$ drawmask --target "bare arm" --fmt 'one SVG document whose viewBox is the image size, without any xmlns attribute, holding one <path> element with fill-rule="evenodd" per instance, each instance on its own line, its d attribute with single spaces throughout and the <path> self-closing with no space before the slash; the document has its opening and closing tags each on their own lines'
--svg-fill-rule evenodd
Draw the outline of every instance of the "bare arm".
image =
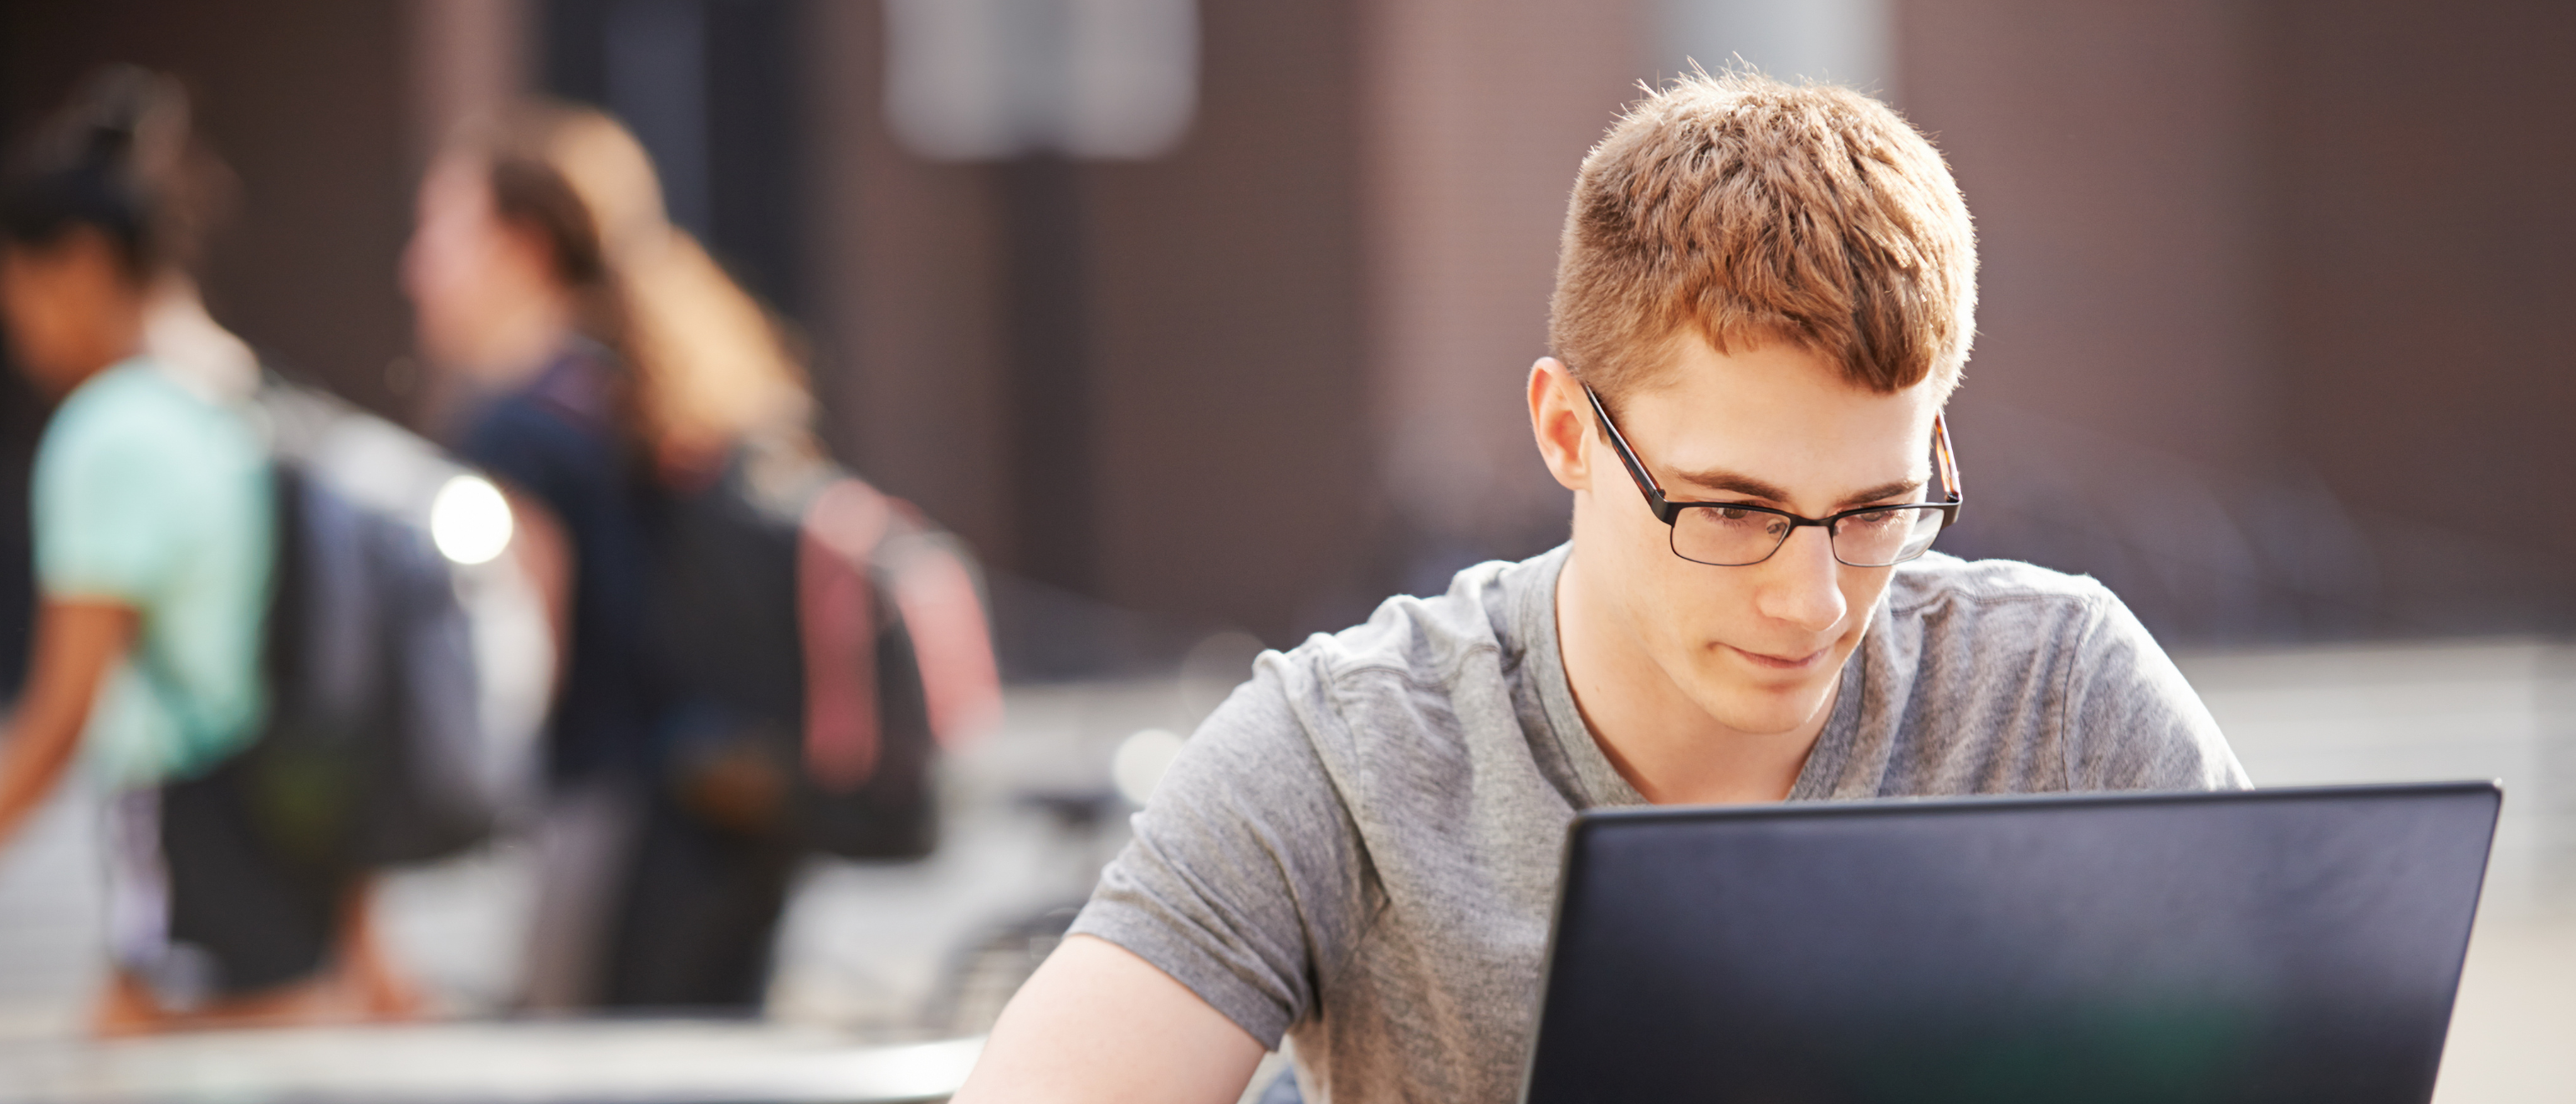
<svg viewBox="0 0 2576 1104">
<path fill-rule="evenodd" d="M 45 600 L 40 606 L 28 682 L 0 753 L 0 846 L 4 846 L 55 787 L 73 757 L 100 684 L 134 639 L 139 619 L 133 608 L 107 600 Z"/>
<path fill-rule="evenodd" d="M 1076 935 L 1059 946 L 1008 1005 L 955 1104 L 1128 1104 L 1229 1104 L 1242 1094 L 1266 1048 L 1185 986 L 1132 952 L 1101 939 Z"/>
<path fill-rule="evenodd" d="M 507 550 L 538 592 L 556 651 L 558 691 L 569 670 L 574 563 L 570 537 L 562 521 L 538 497 L 497 481 L 512 515 L 513 535 Z"/>
</svg>

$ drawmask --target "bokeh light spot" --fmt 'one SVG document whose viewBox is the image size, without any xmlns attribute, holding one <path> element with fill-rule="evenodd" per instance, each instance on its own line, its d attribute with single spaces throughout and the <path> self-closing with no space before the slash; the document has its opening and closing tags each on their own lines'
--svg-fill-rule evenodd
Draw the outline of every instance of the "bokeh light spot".
<svg viewBox="0 0 2576 1104">
<path fill-rule="evenodd" d="M 1118 792 L 1132 804 L 1143 807 L 1183 745 L 1183 737 L 1164 729 L 1148 728 L 1134 733 L 1121 742 L 1113 757 L 1112 777 Z"/>
<path fill-rule="evenodd" d="M 453 562 L 464 565 L 482 564 L 496 558 L 509 544 L 515 528 L 507 502 L 493 484 L 477 475 L 461 474 L 450 479 L 434 497 L 430 517 L 431 536 L 441 554 Z"/>
</svg>

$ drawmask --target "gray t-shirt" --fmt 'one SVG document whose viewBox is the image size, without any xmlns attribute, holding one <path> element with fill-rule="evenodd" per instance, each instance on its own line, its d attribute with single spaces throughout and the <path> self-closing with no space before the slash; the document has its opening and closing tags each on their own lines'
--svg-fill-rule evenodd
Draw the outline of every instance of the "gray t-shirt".
<svg viewBox="0 0 2576 1104">
<path fill-rule="evenodd" d="M 1470 567 L 1438 598 L 1391 598 L 1364 624 L 1258 660 L 1253 673 L 1188 741 L 1073 929 L 1123 946 L 1170 974 L 1267 1046 L 1292 1036 L 1310 1101 L 1508 1101 L 1516 1095 L 1534 1018 L 1564 830 L 1580 809 L 1645 803 L 1607 759 L 1577 712 L 1556 646 L 1554 594 L 1567 546 L 1527 561 Z M 1833 710 L 1789 800 L 2073 790 L 2242 788 L 2248 783 L 2204 706 L 2141 624 L 2098 582 L 2009 561 L 1968 562 L 1935 553 L 1899 568 L 1842 680 Z"/>
</svg>

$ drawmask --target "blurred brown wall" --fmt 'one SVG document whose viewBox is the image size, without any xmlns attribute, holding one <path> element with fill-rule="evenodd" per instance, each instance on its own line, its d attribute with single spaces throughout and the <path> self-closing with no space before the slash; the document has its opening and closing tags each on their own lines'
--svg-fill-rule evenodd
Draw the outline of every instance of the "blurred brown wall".
<svg viewBox="0 0 2576 1104">
<path fill-rule="evenodd" d="M 176 73 L 194 93 L 199 127 L 240 179 L 240 206 L 211 249 L 203 284 L 215 315 L 279 363 L 382 411 L 397 412 L 405 403 L 388 381 L 391 366 L 409 347 L 408 321 L 393 267 L 408 228 L 413 150 L 405 80 L 409 73 L 403 5 L 329 0 L 242 0 L 217 4 L 176 0 L 89 0 L 71 4 L 22 0 L 0 6 L 0 97 L 12 137 L 57 105 L 84 72 L 109 61 L 134 62 Z"/>
<path fill-rule="evenodd" d="M 2380 559 L 2386 627 L 2576 629 L 2576 512 L 2554 505 L 2576 463 L 2576 123 L 2576 4 L 2539 0 L 2436 4 L 2277 0 L 2262 7 L 2252 37 L 2264 63 L 2256 90 L 2264 109 L 2264 219 L 2267 223 L 2282 443 L 2309 461 L 2352 509 Z"/>
<path fill-rule="evenodd" d="M 2576 6 L 2516 0 L 2424 5 L 2392 0 L 2070 5 L 2037 0 L 1905 0 L 1896 6 L 1900 105 L 1941 142 L 1979 219 L 1983 266 L 1979 340 L 1953 420 L 1976 504 L 1950 547 L 2101 574 L 2162 633 L 2201 640 L 2576 629 L 2576 516 L 2539 505 L 2576 450 L 2563 425 L 2576 400 L 2576 359 L 2564 335 L 2576 294 L 2576 142 Z"/>
<path fill-rule="evenodd" d="M 0 0 L 0 127 L 12 141 L 58 105 L 84 73 L 106 62 L 135 62 L 175 72 L 194 95 L 198 126 L 239 178 L 239 205 L 211 242 L 202 283 L 213 313 L 278 363 L 386 413 L 405 414 L 411 404 L 398 390 L 409 327 L 396 290 L 393 265 L 409 220 L 403 5 L 325 0 L 242 0 L 218 4 L 168 0 Z M 48 405 L 12 373 L 0 383 L 0 692 L 14 693 L 21 674 L 34 598 L 27 526 L 29 466 Z"/>
<path fill-rule="evenodd" d="M 1247 626 L 1274 641 L 1348 622 L 1388 590 L 1433 587 L 1464 561 L 1532 553 L 1562 535 L 1564 501 L 1528 452 L 1518 379 L 1540 352 L 1561 202 L 1581 153 L 1653 64 L 1656 5 L 1639 0 L 1345 0 L 1297 5 L 1204 0 L 1200 112 L 1180 148 L 1153 162 L 1022 169 L 923 162 L 893 142 L 883 117 L 880 4 L 773 0 L 796 13 L 802 105 L 798 308 L 836 445 L 870 475 L 967 535 L 997 566 L 1183 626 Z M 1984 257 L 1981 337 L 1955 417 L 1975 505 L 1946 546 L 2100 574 L 2170 637 L 2195 640 L 2576 628 L 2576 515 L 2544 506 L 2575 447 L 2561 428 L 2576 382 L 2562 320 L 2576 301 L 2576 144 L 2564 140 L 2576 91 L 2576 6 L 2525 0 L 2427 6 L 2388 0 L 2069 5 L 2036 0 L 1894 0 L 1893 99 L 1941 141 L 1978 216 Z M 199 94 L 205 130 L 242 176 L 242 210 L 213 250 L 207 288 L 219 316 L 282 361 L 392 412 L 408 333 L 394 274 L 418 162 L 443 125 L 522 79 L 541 0 L 0 3 L 0 105 L 14 133 L 100 60 L 133 60 L 177 70 Z M 1060 365 L 1031 353 L 1031 296 L 1053 280 L 1043 306 L 1071 347 Z M 1069 397 L 1060 429 L 1030 387 Z"/>
<path fill-rule="evenodd" d="M 1009 490 L 1003 286 L 998 183 L 985 166 L 928 164 L 904 152 L 890 133 L 883 108 L 884 42 L 879 4 L 824 4 L 808 7 L 807 54 L 794 60 L 807 71 L 813 124 L 811 236 L 806 256 L 814 306 L 806 326 L 817 356 L 815 383 L 828 406 L 828 432 L 842 453 L 887 490 L 910 498 L 988 555 L 1015 540 Z"/>
<path fill-rule="evenodd" d="M 1650 3 L 1545 0 L 1383 0 L 1370 6 L 1365 143 L 1371 324 L 1370 377 L 1384 491 L 1392 517 L 1380 552 L 1389 568 L 1374 583 L 1419 592 L 1445 590 L 1450 572 L 1482 558 L 1528 556 L 1566 539 L 1569 497 L 1548 475 L 1531 440 L 1523 384 L 1533 362 L 1547 352 L 1547 313 L 1567 195 L 1583 155 L 1637 90 Z"/>
<path fill-rule="evenodd" d="M 1896 100 L 1912 121 L 1934 135 L 1976 216 L 1981 256 L 1978 338 L 1951 416 L 1971 505 L 1943 547 L 1962 554 L 2010 556 L 2103 577 L 2158 629 L 2203 638 L 2254 633 L 2279 574 L 2243 515 L 2274 509 L 2273 494 L 2237 482 L 2281 461 L 2265 234 L 2260 219 L 2262 116 L 2254 96 L 2257 58 L 2246 5 L 2223 0 L 2078 6 L 2026 0 L 1909 0 L 1896 6 Z"/>
<path fill-rule="evenodd" d="M 1501 13 L 1453 0 L 1379 0 L 1362 4 L 1204 3 L 1199 114 L 1180 148 L 1152 162 L 1078 165 L 1086 349 L 1070 369 L 1086 373 L 1087 463 L 1093 509 L 1085 578 L 1051 578 L 1121 606 L 1186 624 L 1248 627 L 1275 641 L 1350 622 L 1404 577 L 1410 547 L 1528 543 L 1533 500 L 1548 493 L 1517 413 L 1519 377 L 1544 349 L 1544 314 L 1565 181 L 1622 96 L 1635 30 L 1621 7 L 1522 0 Z M 1013 463 L 1012 270 L 1008 167 L 926 164 L 892 141 L 881 112 L 882 37 L 874 4 L 812 7 L 819 162 L 816 338 L 844 401 L 835 415 L 848 450 L 877 480 L 920 501 L 1016 572 L 1051 579 L 1042 541 L 1028 540 L 1030 474 Z"/>
<path fill-rule="evenodd" d="M 1210 614 L 1283 642 L 1296 629 L 1324 627 L 1312 604 L 1356 589 L 1374 532 L 1376 450 L 1370 434 L 1361 240 L 1359 4 L 1336 0 L 1295 4 L 1203 3 L 1200 111 L 1189 139 L 1167 159 L 1093 169 L 1091 240 L 1097 243 L 1095 289 L 1098 594 L 1131 609 L 1201 620 Z"/>
<path fill-rule="evenodd" d="M 817 125 L 813 336 L 838 403 L 833 419 L 844 448 L 871 476 L 970 537 L 998 566 L 1182 625 L 1244 625 L 1278 637 L 1317 595 L 1347 590 L 1368 549 L 1372 461 L 1361 337 L 1354 16 L 1346 5 L 1217 3 L 1204 8 L 1198 119 L 1179 148 L 1158 160 L 1039 169 L 1074 225 L 1049 228 L 1077 253 L 1034 274 L 1064 285 L 1028 289 L 1030 236 L 1014 232 L 1016 190 L 1030 188 L 1029 166 L 927 163 L 894 143 L 882 112 L 882 30 L 876 5 L 809 5 L 812 84 Z M 1014 364 L 1031 294 L 1067 297 L 1079 314 L 1059 363 Z M 1077 373 L 1078 406 L 1030 411 L 1010 394 L 1030 370 Z M 1027 456 L 1032 417 L 1081 420 L 1062 440 L 1077 456 Z M 1050 495 L 1075 495 L 1089 506 L 1080 526 L 1048 533 Z"/>
<path fill-rule="evenodd" d="M 2046 3 L 2042 0 L 1914 0 L 1901 6 L 1900 98 L 1912 121 L 1935 134 L 1974 212 L 1983 253 L 1977 344 L 1956 409 L 1964 450 L 1977 450 L 1969 429 L 2006 406 L 2133 437 L 2219 465 L 2240 464 L 2263 454 L 2274 419 L 2264 361 L 2263 247 L 2256 222 L 2258 115 L 2242 4 L 2226 0 L 2114 5 Z M 2013 475 L 1982 468 L 1980 485 Z"/>
<path fill-rule="evenodd" d="M 874 4 L 811 8 L 819 161 L 816 338 L 842 397 L 835 423 L 863 468 L 972 537 L 1004 566 L 1183 624 L 1245 626 L 1274 641 L 1350 623 L 1393 587 L 1445 587 L 1447 571 L 1490 554 L 1525 555 L 1562 539 L 1564 502 L 1528 445 L 1519 381 L 1545 347 L 1545 312 L 1565 191 L 1582 153 L 1630 93 L 1641 27 L 1625 2 L 1403 0 L 1284 5 L 1213 0 L 1203 5 L 1199 114 L 1181 147 L 1156 161 L 1079 165 L 1085 351 L 1064 369 L 1086 374 L 1087 469 L 1025 471 L 1013 454 L 1013 250 L 1009 168 L 929 164 L 902 151 L 882 121 L 882 32 Z M 1095 565 L 1080 578 L 1052 575 L 1043 540 L 1029 540 L 1031 477 L 1089 479 L 1092 522 L 1065 558 Z"/>
</svg>

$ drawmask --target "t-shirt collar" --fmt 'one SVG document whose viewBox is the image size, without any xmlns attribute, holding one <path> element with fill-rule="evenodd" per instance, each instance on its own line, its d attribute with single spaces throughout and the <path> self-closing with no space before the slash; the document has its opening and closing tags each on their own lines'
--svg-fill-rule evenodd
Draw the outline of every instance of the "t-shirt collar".
<svg viewBox="0 0 2576 1104">
<path fill-rule="evenodd" d="M 1583 807 L 1636 806 L 1650 804 L 1608 759 L 1576 707 L 1559 649 L 1556 615 L 1556 588 L 1571 551 L 1570 541 L 1525 563 L 1512 581 L 1520 583 L 1510 601 L 1511 633 L 1522 645 L 1521 677 L 1533 680 L 1551 734 L 1571 767 Z M 1831 713 L 1787 798 L 1793 802 L 1828 798 L 1856 742 L 1871 644 L 1883 636 L 1884 625 L 1875 624 L 1845 664 Z M 1871 613 L 1874 622 L 1887 616 L 1883 599 Z"/>
</svg>

